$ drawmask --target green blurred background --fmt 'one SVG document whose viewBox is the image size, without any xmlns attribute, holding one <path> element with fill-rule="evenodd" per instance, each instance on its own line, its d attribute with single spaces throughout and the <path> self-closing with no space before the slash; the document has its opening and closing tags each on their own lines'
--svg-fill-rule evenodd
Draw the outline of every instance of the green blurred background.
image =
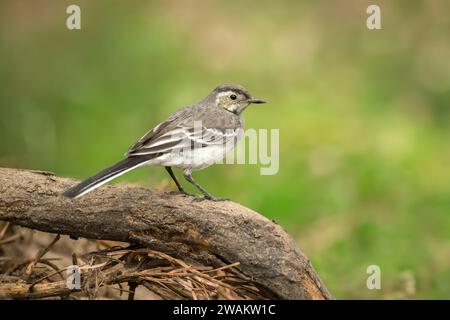
<svg viewBox="0 0 450 320">
<path fill-rule="evenodd" d="M 242 83 L 255 95 L 267 99 L 269 104 L 249 108 L 245 114 L 247 128 L 280 128 L 280 169 L 277 175 L 261 176 L 258 165 L 217 165 L 195 175 L 214 194 L 226 196 L 278 221 L 299 243 L 334 296 L 341 298 L 450 298 L 450 17 L 450 1 L 252 1 L 8 1 L 0 2 L 0 166 L 51 170 L 59 175 L 84 178 L 118 160 L 133 142 L 179 107 L 199 100 L 218 84 L 228 82 Z M 166 172 L 158 168 L 141 168 L 118 179 L 157 188 L 173 189 Z M 383 30 L 366 29 L 366 7 L 373 2 L 381 6 Z M 67 4 L 81 5 L 82 30 L 68 31 L 65 26 Z M 366 267 L 372 264 L 380 265 L 382 275 L 382 290 L 368 290 L 366 286 Z"/>
</svg>

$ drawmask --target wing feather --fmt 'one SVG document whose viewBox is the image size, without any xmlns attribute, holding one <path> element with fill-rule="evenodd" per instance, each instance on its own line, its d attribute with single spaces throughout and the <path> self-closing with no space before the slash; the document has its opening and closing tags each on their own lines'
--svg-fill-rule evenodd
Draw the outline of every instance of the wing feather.
<svg viewBox="0 0 450 320">
<path fill-rule="evenodd" d="M 219 145 L 226 145 L 231 143 L 235 144 L 240 137 L 242 129 L 230 129 L 224 130 L 213 128 L 208 128 L 202 127 L 198 130 L 195 130 L 191 127 L 175 127 L 175 128 L 142 144 L 130 152 L 129 155 L 142 155 L 160 153 L 177 152 L 183 149 L 191 149 Z"/>
<path fill-rule="evenodd" d="M 129 149 L 126 155 L 131 156 L 161 153 L 177 151 L 188 148 L 204 147 L 231 143 L 235 143 L 242 137 L 243 131 L 242 127 L 226 129 L 210 127 L 201 124 L 197 125 L 194 115 L 198 115 L 204 110 L 195 105 L 181 109 L 173 114 L 165 121 L 161 123 L 148 132 Z"/>
</svg>

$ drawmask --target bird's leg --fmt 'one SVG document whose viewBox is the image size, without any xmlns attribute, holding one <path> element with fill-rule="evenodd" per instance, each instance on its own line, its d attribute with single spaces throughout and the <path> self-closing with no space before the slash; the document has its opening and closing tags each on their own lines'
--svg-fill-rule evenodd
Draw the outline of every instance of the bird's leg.
<svg viewBox="0 0 450 320">
<path fill-rule="evenodd" d="M 192 171 L 189 169 L 185 169 L 184 171 L 184 175 L 185 179 L 195 186 L 198 190 L 199 190 L 204 194 L 204 198 L 196 198 L 197 201 L 200 201 L 206 199 L 214 201 L 224 201 L 229 199 L 221 198 L 217 198 L 213 196 L 205 189 L 194 180 L 192 176 Z"/>
<path fill-rule="evenodd" d="M 184 194 L 185 195 L 189 195 L 196 196 L 194 195 L 190 194 L 185 191 L 182 186 L 177 179 L 170 166 L 165 166 L 166 171 L 167 171 L 175 183 L 180 193 Z"/>
</svg>

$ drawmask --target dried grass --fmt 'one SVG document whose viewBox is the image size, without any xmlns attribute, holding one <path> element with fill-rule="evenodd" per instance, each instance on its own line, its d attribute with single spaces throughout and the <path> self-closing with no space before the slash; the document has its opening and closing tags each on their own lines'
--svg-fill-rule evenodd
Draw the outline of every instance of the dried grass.
<svg viewBox="0 0 450 320">
<path fill-rule="evenodd" d="M 65 256 L 57 259 L 44 258 L 53 252 L 64 251 L 55 247 L 60 238 L 56 237 L 45 246 L 39 248 L 32 258 L 22 258 L 20 253 L 36 242 L 38 237 L 44 237 L 45 233 L 34 234 L 27 230 L 27 237 L 23 236 L 24 229 L 19 228 L 0 222 L 0 297 L 5 298 L 36 298 L 57 297 L 67 299 L 132 299 L 136 298 L 171 299 L 265 299 L 264 293 L 251 280 L 246 278 L 236 269 L 238 262 L 216 268 L 199 264 L 188 263 L 165 253 L 145 247 L 106 241 L 95 241 L 89 245 L 96 250 L 81 254 L 75 254 L 73 246 L 77 241 L 69 241 L 64 237 L 61 241 L 65 242 Z M 82 284 L 79 290 L 68 290 L 66 283 L 66 271 L 70 263 L 80 266 Z M 137 298 L 136 293 L 141 292 L 143 288 L 152 294 L 148 295 L 140 293 Z M 66 266 L 62 265 L 61 260 L 65 260 Z M 13 240 L 6 242 L 7 238 Z M 16 248 L 11 249 L 15 244 Z"/>
</svg>

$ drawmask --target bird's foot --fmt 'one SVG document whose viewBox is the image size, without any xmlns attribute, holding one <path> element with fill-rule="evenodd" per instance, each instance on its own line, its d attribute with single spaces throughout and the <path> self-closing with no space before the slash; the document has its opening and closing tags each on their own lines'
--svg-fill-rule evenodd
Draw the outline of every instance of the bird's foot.
<svg viewBox="0 0 450 320">
<path fill-rule="evenodd" d="M 215 197 L 211 195 L 206 195 L 204 196 L 196 196 L 193 200 L 194 202 L 198 202 L 206 200 L 218 202 L 221 201 L 228 201 L 231 199 L 219 197 Z"/>
<path fill-rule="evenodd" d="M 169 194 L 174 195 L 178 195 L 185 196 L 196 197 L 198 196 L 192 193 L 189 193 L 183 190 L 184 191 L 170 191 Z"/>
</svg>

